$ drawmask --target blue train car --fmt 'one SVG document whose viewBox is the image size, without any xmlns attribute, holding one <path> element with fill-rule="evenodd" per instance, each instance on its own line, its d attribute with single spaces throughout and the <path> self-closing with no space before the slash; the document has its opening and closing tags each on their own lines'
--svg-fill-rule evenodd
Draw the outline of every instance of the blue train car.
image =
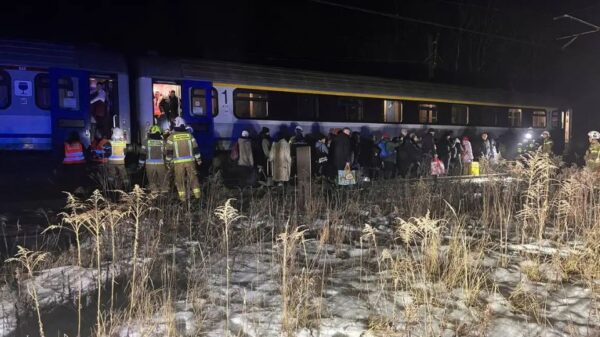
<svg viewBox="0 0 600 337">
<path fill-rule="evenodd" d="M 57 158 L 62 157 L 64 139 L 72 132 L 78 132 L 85 146 L 89 144 L 95 130 L 99 130 L 110 136 L 110 127 L 120 126 L 128 136 L 130 132 L 130 110 L 128 73 L 125 60 L 121 55 L 91 48 L 77 48 L 72 46 L 39 42 L 29 42 L 13 40 L 0 40 L 0 151 L 29 152 L 27 151 L 43 152 Z"/>
</svg>

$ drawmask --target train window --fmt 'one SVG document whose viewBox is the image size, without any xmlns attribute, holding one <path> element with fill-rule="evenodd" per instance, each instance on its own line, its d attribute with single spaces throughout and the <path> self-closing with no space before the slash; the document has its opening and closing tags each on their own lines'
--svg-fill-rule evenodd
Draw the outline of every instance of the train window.
<svg viewBox="0 0 600 337">
<path fill-rule="evenodd" d="M 0 109 L 5 109 L 9 107 L 11 102 L 11 80 L 10 76 L 7 71 L 0 70 Z"/>
<path fill-rule="evenodd" d="M 537 128 L 545 128 L 546 126 L 546 111 L 544 110 L 535 110 L 533 112 L 532 127 Z"/>
<path fill-rule="evenodd" d="M 402 122 L 403 105 L 401 101 L 393 100 L 384 100 L 384 122 L 389 123 L 398 123 Z"/>
<path fill-rule="evenodd" d="M 357 122 L 363 120 L 363 113 L 364 109 L 362 100 L 360 98 L 346 97 L 338 97 L 337 103 L 338 111 L 342 117 L 344 116 L 343 120 L 350 122 Z"/>
<path fill-rule="evenodd" d="M 362 104 L 363 113 L 362 117 L 362 121 L 372 123 L 381 123 L 385 121 L 385 109 L 384 100 L 380 99 L 372 98 L 361 98 Z"/>
<path fill-rule="evenodd" d="M 437 107 L 435 104 L 419 104 L 419 123 L 424 124 L 432 124 L 437 123 L 438 114 Z"/>
<path fill-rule="evenodd" d="M 452 104 L 451 109 L 451 124 L 458 125 L 465 125 L 469 124 L 469 106 L 465 105 L 462 105 Z"/>
<path fill-rule="evenodd" d="M 551 127 L 555 129 L 561 129 L 562 127 L 562 112 L 558 110 L 554 110 L 551 114 Z"/>
<path fill-rule="evenodd" d="M 192 115 L 202 116 L 206 116 L 206 89 L 202 88 L 192 88 L 190 97 L 191 101 L 190 103 L 191 105 L 190 110 Z M 211 113 L 214 118 L 218 113 L 218 93 L 216 89 L 212 87 L 211 92 Z"/>
<path fill-rule="evenodd" d="M 523 118 L 521 117 L 523 116 L 522 109 L 513 108 L 509 108 L 508 111 L 508 118 L 509 126 L 512 127 L 521 127 L 522 125 Z"/>
<path fill-rule="evenodd" d="M 257 91 L 251 91 L 236 89 L 233 94 L 234 104 L 234 115 L 239 118 L 265 118 L 269 117 L 269 97 L 267 92 Z"/>
<path fill-rule="evenodd" d="M 79 92 L 78 79 L 64 76 L 58 79 L 58 83 L 59 103 L 60 108 L 67 110 L 79 110 Z"/>
<path fill-rule="evenodd" d="M 35 101 L 36 106 L 41 109 L 46 110 L 50 110 L 50 79 L 48 74 L 44 73 L 41 73 L 36 75 L 34 79 Z"/>
</svg>

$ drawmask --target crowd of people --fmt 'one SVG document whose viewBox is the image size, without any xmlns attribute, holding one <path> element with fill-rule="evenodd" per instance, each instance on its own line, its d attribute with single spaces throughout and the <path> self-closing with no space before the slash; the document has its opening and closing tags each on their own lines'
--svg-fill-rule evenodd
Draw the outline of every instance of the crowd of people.
<svg viewBox="0 0 600 337">
<path fill-rule="evenodd" d="M 445 131 L 438 140 L 435 129 L 430 129 L 420 137 L 416 132 L 400 131 L 398 135 L 393 137 L 387 132 L 365 137 L 349 128 L 331 129 L 327 135 L 322 134 L 305 136 L 302 127 L 296 126 L 292 137 L 281 134 L 272 143 L 269 129 L 264 127 L 253 140 L 247 130 L 242 131 L 241 136 L 232 147 L 230 158 L 239 166 L 252 167 L 262 173 L 262 177 L 277 183 L 286 183 L 290 178 L 295 159 L 295 148 L 302 146 L 311 146 L 313 174 L 317 177 L 335 180 L 340 171 L 349 170 L 360 171 L 362 176 L 372 180 L 377 179 L 392 179 L 396 177 L 410 178 L 431 175 L 432 161 L 444 169 L 434 174 L 447 174 L 452 175 L 469 174 L 471 162 L 481 159 L 496 160 L 499 155 L 496 142 L 486 132 L 482 133 L 479 140 L 473 146 L 469 136 L 456 137 L 452 131 Z"/>
<path fill-rule="evenodd" d="M 258 135 L 253 138 L 248 130 L 243 130 L 236 142 L 232 144 L 229 155 L 230 167 L 244 168 L 239 173 L 255 177 L 253 184 L 262 179 L 268 184 L 284 185 L 295 175 L 297 147 L 310 147 L 313 175 L 319 179 L 335 182 L 346 172 L 359 172 L 364 180 L 392 179 L 397 177 L 414 178 L 435 175 L 467 175 L 472 173 L 471 166 L 474 162 L 484 160 L 495 162 L 500 156 L 497 142 L 487 132 L 483 132 L 472 141 L 466 134 L 458 137 L 450 130 L 443 131 L 439 138 L 435 129 L 429 129 L 422 135 L 403 129 L 393 136 L 386 132 L 365 136 L 348 128 L 330 129 L 328 134 L 305 134 L 301 126 L 296 126 L 291 135 L 280 132 L 274 139 L 268 127 L 263 127 Z M 190 194 L 200 199 L 200 187 L 196 168 L 202 163 L 199 148 L 190 128 L 181 117 L 175 117 L 173 121 L 151 126 L 139 155 L 139 168 L 144 170 L 149 189 L 159 192 L 166 192 L 173 186 L 181 200 L 186 200 Z M 87 150 L 83 148 L 77 133 L 73 133 L 65 143 L 64 167 L 71 172 L 69 176 L 73 178 L 81 174 L 76 172 L 77 166 L 90 162 L 94 163 L 106 173 L 108 182 L 112 188 L 128 189 L 130 182 L 128 171 L 125 166 L 126 142 L 122 130 L 114 127 L 111 139 L 106 139 L 100 130 L 96 130 L 95 137 Z M 532 151 L 553 154 L 553 142 L 548 131 L 542 131 L 539 142 L 530 137 L 528 142 L 518 144 L 518 154 L 525 156 Z M 590 146 L 586 154 L 586 165 L 595 170 L 600 169 L 600 132 L 592 131 L 588 134 Z"/>
</svg>

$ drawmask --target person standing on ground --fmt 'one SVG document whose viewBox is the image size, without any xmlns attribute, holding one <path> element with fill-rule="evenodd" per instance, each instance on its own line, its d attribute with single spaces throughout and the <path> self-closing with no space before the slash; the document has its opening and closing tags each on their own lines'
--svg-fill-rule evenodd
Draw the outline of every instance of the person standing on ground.
<svg viewBox="0 0 600 337">
<path fill-rule="evenodd" d="M 465 135 L 462 139 L 462 144 L 461 142 L 462 150 L 462 155 L 461 157 L 463 165 L 463 174 L 465 175 L 469 175 L 471 170 L 471 164 L 474 160 L 474 156 L 471 143 L 469 137 Z"/>
<path fill-rule="evenodd" d="M 201 191 L 197 175 L 196 166 L 201 164 L 201 156 L 195 138 L 188 130 L 184 119 L 180 117 L 176 117 L 174 121 L 174 126 L 173 131 L 167 139 L 165 147 L 165 158 L 167 162 L 172 164 L 175 177 L 175 183 L 179 199 L 183 201 L 187 200 L 187 187 L 191 188 L 193 194 L 196 199 L 200 199 Z"/>
<path fill-rule="evenodd" d="M 149 189 L 154 192 L 168 192 L 167 176 L 168 176 L 164 158 L 164 142 L 160 127 L 157 125 L 152 125 L 149 130 L 147 136 L 146 144 L 142 145 L 139 158 L 139 163 L 140 167 L 145 166 L 145 171 L 148 181 Z"/>
<path fill-rule="evenodd" d="M 395 177 L 396 165 L 396 150 L 399 144 L 390 141 L 390 137 L 387 132 L 383 133 L 381 141 L 377 144 L 380 150 L 380 157 L 382 161 L 384 173 L 384 179 L 391 179 Z"/>
<path fill-rule="evenodd" d="M 326 166 L 328 162 L 329 149 L 327 145 L 327 137 L 324 135 L 320 135 L 315 145 L 315 150 L 316 176 L 319 177 L 324 176 L 326 172 Z"/>
<path fill-rule="evenodd" d="M 237 144 L 238 144 L 239 157 L 237 162 L 238 166 L 250 167 L 250 168 L 254 167 L 254 159 L 253 157 L 251 140 L 249 132 L 247 130 L 243 130 Z"/>
<path fill-rule="evenodd" d="M 129 190 L 130 181 L 127 170 L 125 166 L 125 152 L 127 144 L 123 132 L 120 128 L 117 127 L 112 129 L 112 136 L 109 143 L 110 147 L 110 154 L 108 158 L 108 178 L 109 182 L 112 182 L 112 188 L 118 189 Z"/>
<path fill-rule="evenodd" d="M 542 139 L 542 144 L 540 147 L 541 152 L 549 155 L 553 154 L 553 141 L 550 135 L 549 131 L 543 131 L 541 135 Z"/>
<path fill-rule="evenodd" d="M 600 132 L 596 131 L 590 131 L 588 134 L 589 142 L 590 144 L 587 151 L 586 150 L 585 159 L 586 167 L 594 172 L 598 172 L 600 168 Z"/>
<path fill-rule="evenodd" d="M 273 181 L 278 183 L 280 186 L 289 181 L 291 173 L 292 157 L 291 159 L 290 147 L 289 143 L 284 137 L 280 137 L 279 141 L 275 142 L 272 146 L 269 156 L 269 162 L 271 163 L 273 170 Z"/>
<path fill-rule="evenodd" d="M 492 139 L 490 138 L 488 133 L 484 131 L 481 135 L 481 140 L 479 154 L 481 158 L 493 161 L 494 160 L 496 159 L 497 155 L 497 151 L 496 142 Z"/>
<path fill-rule="evenodd" d="M 256 138 L 252 143 L 252 150 L 254 162 L 257 167 L 261 170 L 266 170 L 269 155 L 271 146 L 270 131 L 267 127 L 262 127 L 261 131 Z"/>
<path fill-rule="evenodd" d="M 336 135 L 331 144 L 330 149 L 330 161 L 333 165 L 335 172 L 334 174 L 337 174 L 337 172 L 345 169 L 346 165 L 350 165 L 352 160 L 352 151 L 350 137 L 351 131 L 349 128 L 345 128 Z"/>
</svg>

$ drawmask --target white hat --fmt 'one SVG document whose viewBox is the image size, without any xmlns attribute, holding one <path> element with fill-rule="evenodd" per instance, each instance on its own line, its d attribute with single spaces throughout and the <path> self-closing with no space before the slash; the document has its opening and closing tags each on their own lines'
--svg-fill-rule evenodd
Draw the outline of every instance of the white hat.
<svg viewBox="0 0 600 337">
<path fill-rule="evenodd" d="M 303 132 L 303 128 L 302 127 L 298 125 L 298 126 L 295 127 L 295 130 L 302 132 Z"/>
<path fill-rule="evenodd" d="M 175 118 L 174 122 L 174 126 L 177 127 L 185 126 L 186 125 L 186 121 L 181 117 L 179 116 Z"/>
<path fill-rule="evenodd" d="M 596 131 L 592 131 L 588 132 L 588 138 L 599 140 L 600 138 L 600 132 Z"/>
<path fill-rule="evenodd" d="M 241 134 L 242 137 L 249 137 L 249 132 L 247 130 L 243 130 Z"/>
<path fill-rule="evenodd" d="M 122 130 L 119 128 L 117 127 L 112 129 L 112 135 L 111 140 L 115 141 L 119 140 L 123 140 L 124 138 L 124 134 Z"/>
<path fill-rule="evenodd" d="M 549 131 L 546 130 L 542 132 L 541 134 L 542 138 L 544 136 L 550 136 L 550 135 Z"/>
</svg>

